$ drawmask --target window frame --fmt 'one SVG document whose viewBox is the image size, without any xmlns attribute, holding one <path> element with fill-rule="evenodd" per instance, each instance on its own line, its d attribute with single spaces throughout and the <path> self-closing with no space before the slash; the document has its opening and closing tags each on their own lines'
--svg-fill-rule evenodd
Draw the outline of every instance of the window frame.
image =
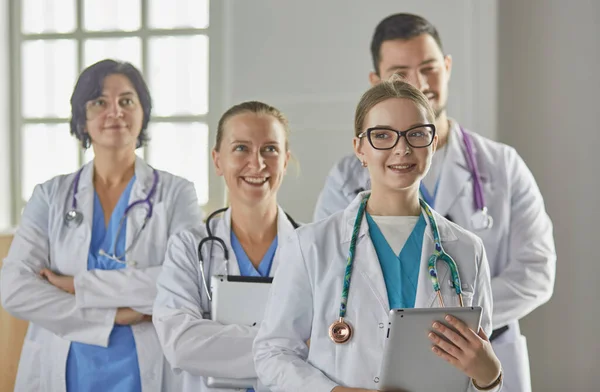
<svg viewBox="0 0 600 392">
<path fill-rule="evenodd" d="M 149 28 L 149 0 L 139 0 L 141 17 L 139 30 L 133 31 L 87 31 L 83 29 L 85 0 L 75 0 L 76 14 L 76 29 L 69 33 L 22 33 L 22 1 L 8 1 L 9 31 L 9 49 L 10 97 L 9 101 L 10 125 L 9 131 L 10 151 L 10 221 L 12 228 L 19 224 L 22 210 L 26 203 L 22 196 L 23 171 L 22 158 L 22 134 L 23 126 L 29 124 L 68 124 L 70 118 L 45 117 L 41 118 L 25 118 L 22 112 L 22 45 L 25 41 L 34 40 L 73 39 L 76 43 L 77 51 L 76 66 L 79 74 L 84 68 L 84 47 L 86 39 L 98 39 L 135 37 L 141 40 L 141 72 L 148 81 L 146 72 L 149 68 L 149 39 L 156 37 L 163 37 L 201 35 L 207 36 L 209 57 L 208 68 L 208 113 L 201 115 L 182 115 L 160 116 L 152 115 L 150 123 L 187 123 L 200 122 L 208 124 L 209 158 L 216 132 L 216 125 L 223 108 L 223 96 L 221 88 L 224 78 L 222 45 L 224 34 L 224 7 L 221 0 L 209 0 L 209 22 L 207 28 L 181 28 L 165 29 Z M 225 191 L 223 183 L 211 168 L 212 164 L 208 161 L 208 201 L 202 207 L 207 211 L 221 207 L 225 200 Z M 84 163 L 84 150 L 80 149 L 78 156 L 78 167 Z M 144 147 L 144 159 L 151 160 L 148 147 Z"/>
</svg>

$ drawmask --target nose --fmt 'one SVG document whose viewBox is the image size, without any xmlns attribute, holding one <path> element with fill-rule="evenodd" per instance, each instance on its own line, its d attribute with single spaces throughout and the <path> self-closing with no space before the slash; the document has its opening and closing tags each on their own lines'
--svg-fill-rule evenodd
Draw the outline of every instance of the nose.
<svg viewBox="0 0 600 392">
<path fill-rule="evenodd" d="M 108 111 L 108 115 L 115 118 L 119 118 L 123 116 L 123 110 L 119 104 L 118 102 L 114 102 L 109 105 Z"/>
<path fill-rule="evenodd" d="M 407 80 L 408 82 L 423 92 L 427 90 L 429 87 L 427 79 L 428 78 L 424 75 L 418 70 L 414 70 L 414 71 L 409 73 Z"/>
<path fill-rule="evenodd" d="M 397 155 L 407 155 L 411 152 L 411 148 L 407 141 L 405 136 L 401 136 L 398 142 L 394 148 L 393 154 Z"/>
<path fill-rule="evenodd" d="M 257 150 L 249 155 L 249 159 L 248 166 L 253 169 L 260 170 L 262 170 L 265 166 L 265 161 L 263 156 L 262 155 L 260 150 Z"/>
</svg>

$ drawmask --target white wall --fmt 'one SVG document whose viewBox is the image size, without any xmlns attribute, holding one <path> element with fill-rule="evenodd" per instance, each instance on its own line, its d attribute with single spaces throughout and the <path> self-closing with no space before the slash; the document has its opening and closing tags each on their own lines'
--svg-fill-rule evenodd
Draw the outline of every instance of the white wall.
<svg viewBox="0 0 600 392">
<path fill-rule="evenodd" d="M 523 321 L 523 329 L 529 340 L 534 391 L 599 391 L 600 347 L 598 332 L 600 323 L 599 286 L 600 260 L 596 251 L 598 236 L 600 177 L 597 150 L 600 145 L 600 134 L 598 126 L 598 94 L 600 90 L 598 67 L 600 63 L 600 3 L 596 0 L 504 0 L 499 3 L 499 131 L 498 138 L 516 147 L 532 170 L 544 195 L 548 210 L 554 222 L 558 257 L 556 288 L 552 300 Z"/>
<path fill-rule="evenodd" d="M 250 99 L 262 100 L 283 110 L 290 120 L 292 129 L 291 147 L 302 168 L 298 177 L 292 167 L 282 187 L 279 200 L 283 207 L 299 221 L 311 221 L 316 200 L 327 173 L 336 160 L 351 151 L 354 109 L 362 93 L 369 87 L 367 74 L 371 71 L 370 42 L 375 27 L 379 21 L 390 14 L 400 12 L 414 12 L 431 20 L 439 29 L 445 49 L 454 59 L 449 113 L 465 125 L 484 135 L 496 137 L 496 48 L 495 44 L 496 34 L 496 1 L 487 1 L 387 0 L 367 1 L 327 0 L 280 1 L 276 0 L 259 0 L 245 1 L 227 0 L 225 4 L 225 26 L 224 51 L 225 67 L 224 104 L 228 106 Z"/>
</svg>

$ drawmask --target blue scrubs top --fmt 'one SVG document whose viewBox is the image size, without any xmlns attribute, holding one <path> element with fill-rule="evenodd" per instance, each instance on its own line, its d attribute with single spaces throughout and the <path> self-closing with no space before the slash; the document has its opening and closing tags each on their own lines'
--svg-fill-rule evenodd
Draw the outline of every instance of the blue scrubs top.
<svg viewBox="0 0 600 392">
<path fill-rule="evenodd" d="M 231 242 L 234 253 L 238 261 L 241 276 L 268 277 L 270 272 L 275 252 L 277 248 L 278 242 L 277 235 L 265 254 L 259 265 L 258 269 L 256 269 L 246 254 L 238 239 L 231 229 Z M 249 388 L 246 392 L 255 392 L 253 388 Z"/>
<path fill-rule="evenodd" d="M 417 288 L 424 232 L 426 227 L 426 223 L 422 213 L 406 242 L 399 255 L 396 255 L 390 246 L 376 223 L 368 213 L 366 214 L 370 235 L 381 266 L 388 296 L 390 309 L 410 308 L 414 308 Z"/>
<path fill-rule="evenodd" d="M 107 348 L 75 342 L 71 343 L 66 366 L 66 385 L 69 392 L 81 391 L 90 392 L 141 392 L 141 381 L 135 340 L 130 326 L 114 326 L 109 338 L 109 344 Z M 117 232 L 120 221 L 123 216 L 129 200 L 132 186 L 135 180 L 135 175 L 130 181 L 120 198 L 112 214 L 107 228 L 105 226 L 104 213 L 98 195 L 94 192 L 94 208 L 91 240 L 88 258 L 88 270 L 96 269 L 107 270 L 121 269 L 127 266 L 123 263 L 119 263 L 104 256 L 97 255 L 100 249 L 110 252 Z M 126 230 L 127 223 L 125 219 L 115 248 L 116 255 L 124 255 Z"/>
</svg>

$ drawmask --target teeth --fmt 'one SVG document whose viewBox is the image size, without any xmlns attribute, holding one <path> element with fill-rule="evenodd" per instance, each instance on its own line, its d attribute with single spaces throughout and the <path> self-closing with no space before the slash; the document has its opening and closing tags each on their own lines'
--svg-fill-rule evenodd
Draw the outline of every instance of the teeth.
<svg viewBox="0 0 600 392">
<path fill-rule="evenodd" d="M 405 164 L 407 165 L 391 165 L 390 168 L 395 169 L 407 169 L 412 166 L 409 164 Z"/>
<path fill-rule="evenodd" d="M 244 177 L 244 180 L 250 183 L 257 184 L 261 184 L 267 181 L 267 178 L 261 177 Z"/>
</svg>

